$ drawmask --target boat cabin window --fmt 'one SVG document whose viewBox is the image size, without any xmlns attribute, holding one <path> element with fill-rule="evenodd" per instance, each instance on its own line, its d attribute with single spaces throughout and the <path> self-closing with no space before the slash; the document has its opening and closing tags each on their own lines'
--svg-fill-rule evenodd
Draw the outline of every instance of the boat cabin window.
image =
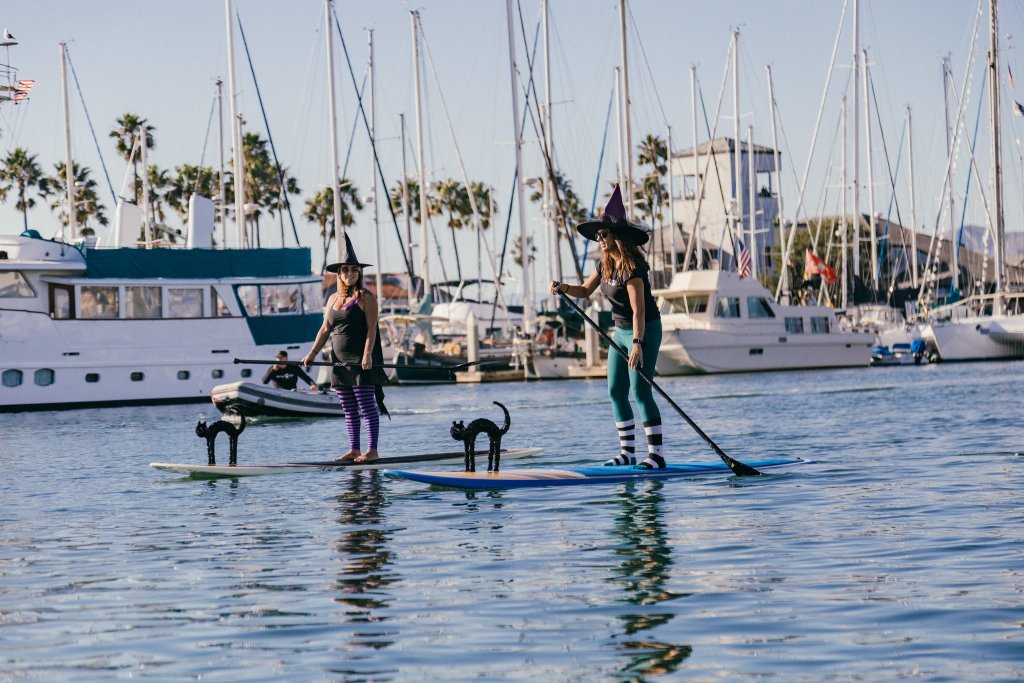
<svg viewBox="0 0 1024 683">
<path fill-rule="evenodd" d="M 710 297 L 706 294 L 687 294 L 687 295 L 672 297 L 666 299 L 666 308 L 663 312 L 667 314 L 702 314 L 707 312 L 708 302 Z"/>
<path fill-rule="evenodd" d="M 295 315 L 303 313 L 321 313 L 323 309 L 322 297 L 319 282 L 299 283 L 252 285 L 238 285 L 235 289 L 246 315 L 250 317 L 284 315 Z"/>
<path fill-rule="evenodd" d="M 300 312 L 300 296 L 298 284 L 285 284 L 281 285 L 260 285 L 261 311 L 262 315 L 296 314 Z"/>
<path fill-rule="evenodd" d="M 815 334 L 826 334 L 830 332 L 830 321 L 828 317 L 824 316 L 811 316 L 811 332 Z"/>
<path fill-rule="evenodd" d="M 752 319 L 774 318 L 775 315 L 770 306 L 769 302 L 763 297 L 752 296 L 747 298 L 748 317 Z"/>
<path fill-rule="evenodd" d="M 17 271 L 10 271 L 6 272 L 0 272 L 0 298 L 33 298 L 36 294 L 31 286 L 26 280 L 21 272 Z"/>
<path fill-rule="evenodd" d="M 740 301 L 738 297 L 719 297 L 715 313 L 715 317 L 720 318 L 740 318 Z"/>
<path fill-rule="evenodd" d="M 2 382 L 3 386 L 10 388 L 16 387 L 21 385 L 23 380 L 23 374 L 21 370 L 13 369 L 7 369 L 2 374 Z"/>
<path fill-rule="evenodd" d="M 119 317 L 119 299 L 117 286 L 90 286 L 80 287 L 80 317 L 84 319 L 110 319 Z"/>
<path fill-rule="evenodd" d="M 218 293 L 216 287 L 211 287 L 211 308 L 213 317 L 231 317 L 231 312 L 225 301 Z"/>
<path fill-rule="evenodd" d="M 162 317 L 162 289 L 158 286 L 128 286 L 125 288 L 126 318 L 133 318 L 153 319 Z"/>
<path fill-rule="evenodd" d="M 202 306 L 203 290 L 199 288 L 169 288 L 167 290 L 167 318 L 201 318 L 203 311 Z"/>
<path fill-rule="evenodd" d="M 49 386 L 53 384 L 55 380 L 55 372 L 51 369 L 43 368 L 35 371 L 34 376 L 34 381 L 37 386 Z"/>
<path fill-rule="evenodd" d="M 785 317 L 785 328 L 787 333 L 794 334 L 800 334 L 804 333 L 804 322 L 802 317 Z"/>
<path fill-rule="evenodd" d="M 65 285 L 58 285 L 50 284 L 50 314 L 53 319 L 69 319 L 74 317 L 74 311 L 72 305 L 73 299 L 73 288 Z"/>
<path fill-rule="evenodd" d="M 310 282 L 301 284 L 303 313 L 321 313 L 325 303 L 323 299 L 321 284 L 320 282 Z"/>
</svg>

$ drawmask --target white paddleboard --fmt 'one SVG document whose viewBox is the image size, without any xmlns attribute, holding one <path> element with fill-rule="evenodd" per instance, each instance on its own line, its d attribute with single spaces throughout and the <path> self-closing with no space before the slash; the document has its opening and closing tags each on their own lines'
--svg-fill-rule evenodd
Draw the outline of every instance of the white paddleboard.
<svg viewBox="0 0 1024 683">
<path fill-rule="evenodd" d="M 456 463 L 464 463 L 464 452 L 460 451 L 439 453 L 406 455 L 382 457 L 378 460 L 370 463 L 342 463 L 334 461 L 298 462 L 273 464 L 239 465 L 235 466 L 152 462 L 150 466 L 159 470 L 183 474 L 197 479 L 206 478 L 239 477 L 314 471 L 363 470 L 391 468 L 400 465 L 410 465 Z M 540 453 L 542 449 L 537 448 L 502 449 L 500 460 L 503 464 L 507 460 L 523 458 Z M 485 452 L 476 455 L 476 467 L 486 470 L 487 465 L 487 457 Z"/>
</svg>

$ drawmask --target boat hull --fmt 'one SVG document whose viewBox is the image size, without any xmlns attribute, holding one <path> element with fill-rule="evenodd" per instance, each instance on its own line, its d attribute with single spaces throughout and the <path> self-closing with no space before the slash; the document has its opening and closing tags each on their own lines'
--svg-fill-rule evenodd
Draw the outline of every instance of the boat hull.
<svg viewBox="0 0 1024 683">
<path fill-rule="evenodd" d="M 986 360 L 1008 360 L 1024 358 L 1024 329 L 1020 329 L 1024 320 L 1008 318 L 979 317 L 974 319 L 955 322 L 937 322 L 925 326 L 922 332 L 922 337 L 937 353 L 942 360 L 948 362 Z"/>
<path fill-rule="evenodd" d="M 874 336 L 867 333 L 836 333 L 817 335 L 780 335 L 776 333 L 747 333 L 697 329 L 666 330 L 662 343 L 656 368 L 658 373 L 665 376 L 695 374 L 750 372 L 862 366 L 868 366 Z"/>
</svg>

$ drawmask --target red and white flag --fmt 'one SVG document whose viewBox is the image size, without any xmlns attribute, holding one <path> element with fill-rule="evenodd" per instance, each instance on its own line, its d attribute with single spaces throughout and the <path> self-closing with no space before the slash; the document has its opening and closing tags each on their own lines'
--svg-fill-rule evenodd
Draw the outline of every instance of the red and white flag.
<svg viewBox="0 0 1024 683">
<path fill-rule="evenodd" d="M 822 275 L 827 284 L 834 284 L 837 280 L 837 276 L 834 270 L 822 259 L 809 250 L 807 250 L 805 264 L 805 277 L 818 274 Z"/>
</svg>

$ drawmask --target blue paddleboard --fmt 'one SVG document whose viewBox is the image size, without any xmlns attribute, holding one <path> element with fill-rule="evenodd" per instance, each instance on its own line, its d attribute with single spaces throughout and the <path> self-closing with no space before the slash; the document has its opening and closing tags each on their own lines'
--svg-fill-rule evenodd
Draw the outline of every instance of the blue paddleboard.
<svg viewBox="0 0 1024 683">
<path fill-rule="evenodd" d="M 721 460 L 715 461 L 679 463 L 669 464 L 665 469 L 653 470 L 639 469 L 634 466 L 601 466 L 548 469 L 512 469 L 495 472 L 478 471 L 474 472 L 435 472 L 412 470 L 385 470 L 384 474 L 390 477 L 404 479 L 438 486 L 465 489 L 497 489 L 613 483 L 654 479 L 663 479 L 712 473 L 730 473 L 729 467 Z M 771 458 L 744 462 L 758 470 L 785 465 L 805 463 L 801 458 Z"/>
</svg>

